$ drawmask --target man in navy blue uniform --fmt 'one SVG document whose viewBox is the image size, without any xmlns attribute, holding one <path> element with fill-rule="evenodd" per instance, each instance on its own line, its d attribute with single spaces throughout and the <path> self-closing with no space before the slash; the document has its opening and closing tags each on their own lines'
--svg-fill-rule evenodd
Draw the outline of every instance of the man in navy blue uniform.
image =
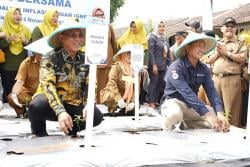
<svg viewBox="0 0 250 167">
<path fill-rule="evenodd" d="M 200 58 L 207 53 L 213 49 L 216 45 L 216 41 L 214 38 L 201 34 L 194 33 L 190 33 L 180 46 L 175 50 L 175 54 L 181 59 L 176 60 L 169 68 L 164 78 L 166 85 L 162 99 L 161 112 L 164 122 L 164 128 L 169 129 L 174 129 L 175 125 L 181 124 L 180 128 L 186 129 L 193 128 L 212 128 L 217 131 L 221 131 L 225 132 L 229 131 L 230 123 L 224 115 L 224 111 L 221 100 L 219 98 L 214 86 L 209 69 L 206 65 L 200 62 Z M 197 95 L 200 85 L 203 86 L 211 103 L 211 106 L 206 106 L 203 102 L 199 100 Z"/>
</svg>

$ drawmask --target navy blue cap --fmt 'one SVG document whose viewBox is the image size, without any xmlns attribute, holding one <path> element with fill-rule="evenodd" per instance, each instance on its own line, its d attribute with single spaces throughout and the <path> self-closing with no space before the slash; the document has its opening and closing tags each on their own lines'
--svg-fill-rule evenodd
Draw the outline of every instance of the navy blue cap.
<svg viewBox="0 0 250 167">
<path fill-rule="evenodd" d="M 189 27 L 191 27 L 197 29 L 200 27 L 200 22 L 196 21 L 192 21 L 189 23 L 186 22 L 185 25 Z"/>
<path fill-rule="evenodd" d="M 236 25 L 236 20 L 232 17 L 226 17 L 223 22 L 223 25 L 225 25 L 229 23 L 231 23 L 235 25 Z"/>
</svg>

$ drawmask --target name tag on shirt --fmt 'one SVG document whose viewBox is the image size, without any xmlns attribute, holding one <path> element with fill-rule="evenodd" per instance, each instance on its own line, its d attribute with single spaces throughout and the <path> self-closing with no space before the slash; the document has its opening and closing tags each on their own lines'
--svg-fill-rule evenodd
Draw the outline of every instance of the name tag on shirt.
<svg viewBox="0 0 250 167">
<path fill-rule="evenodd" d="M 204 77 L 206 75 L 204 74 L 199 74 L 198 72 L 197 77 Z"/>
</svg>

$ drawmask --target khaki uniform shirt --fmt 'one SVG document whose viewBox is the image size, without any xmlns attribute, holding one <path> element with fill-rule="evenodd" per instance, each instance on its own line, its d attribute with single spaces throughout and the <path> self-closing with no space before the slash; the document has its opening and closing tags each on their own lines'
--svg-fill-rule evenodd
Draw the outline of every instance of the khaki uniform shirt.
<svg viewBox="0 0 250 167">
<path fill-rule="evenodd" d="M 21 64 L 19 68 L 18 72 L 16 76 L 16 80 L 19 80 L 24 81 L 24 84 L 22 88 L 22 91 L 26 91 L 30 93 L 32 95 L 34 94 L 38 86 L 39 82 L 39 71 L 40 63 L 35 59 L 31 59 L 31 57 L 27 57 Z"/>
<path fill-rule="evenodd" d="M 100 99 L 101 103 L 107 104 L 109 108 L 112 108 L 122 97 L 125 91 L 125 81 L 123 80 L 127 80 L 129 82 L 133 82 L 133 78 L 129 76 L 125 76 L 122 71 L 122 69 L 118 63 L 115 63 L 112 67 L 109 74 L 109 78 L 108 82 L 106 86 L 100 93 Z M 134 97 L 132 97 L 132 102 L 134 99 Z"/>
<path fill-rule="evenodd" d="M 241 68 L 240 63 L 237 62 L 225 56 L 220 56 L 215 62 L 213 68 L 213 73 L 218 74 L 240 74 L 241 72 Z M 223 39 L 220 40 L 219 43 L 220 44 L 226 47 L 228 52 L 231 52 L 235 54 L 242 53 L 247 53 L 247 48 L 243 40 L 240 40 L 236 38 L 232 39 L 234 40 L 229 40 L 227 41 Z M 244 56 L 247 61 L 247 54 L 244 55 Z"/>
</svg>

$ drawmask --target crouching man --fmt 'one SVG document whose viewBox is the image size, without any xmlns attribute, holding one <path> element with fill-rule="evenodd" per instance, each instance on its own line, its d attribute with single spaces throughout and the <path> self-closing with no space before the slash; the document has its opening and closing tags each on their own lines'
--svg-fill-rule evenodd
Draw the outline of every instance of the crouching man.
<svg viewBox="0 0 250 167">
<path fill-rule="evenodd" d="M 163 117 L 165 129 L 174 129 L 175 125 L 180 124 L 180 129 L 199 128 L 212 128 L 218 131 L 226 132 L 229 131 L 230 123 L 224 115 L 224 111 L 221 100 L 219 98 L 215 89 L 208 67 L 200 61 L 200 58 L 211 50 L 216 46 L 216 40 L 213 38 L 205 35 L 194 33 L 190 33 L 180 46 L 175 50 L 175 54 L 181 58 L 177 60 L 172 64 L 171 64 L 166 74 L 164 79 L 166 84 L 163 97 L 162 98 L 161 113 Z M 197 92 L 201 84 L 203 86 L 211 103 L 212 107 L 206 105 L 198 99 Z"/>
<path fill-rule="evenodd" d="M 31 130 L 33 135 L 40 137 L 48 135 L 46 131 L 46 120 L 58 121 L 60 130 L 71 136 L 76 136 L 78 131 L 85 129 L 86 121 L 85 119 L 81 117 L 86 104 L 88 85 L 89 66 L 84 65 L 84 55 L 80 50 L 85 41 L 85 27 L 79 23 L 74 21 L 64 23 L 48 37 L 48 43 L 54 50 L 49 53 L 41 60 L 40 69 L 40 81 L 38 89 L 29 105 L 28 115 L 31 125 Z M 94 110 L 94 118 L 93 125 L 96 126 L 101 123 L 103 116 L 99 109 L 95 107 Z"/>
</svg>

